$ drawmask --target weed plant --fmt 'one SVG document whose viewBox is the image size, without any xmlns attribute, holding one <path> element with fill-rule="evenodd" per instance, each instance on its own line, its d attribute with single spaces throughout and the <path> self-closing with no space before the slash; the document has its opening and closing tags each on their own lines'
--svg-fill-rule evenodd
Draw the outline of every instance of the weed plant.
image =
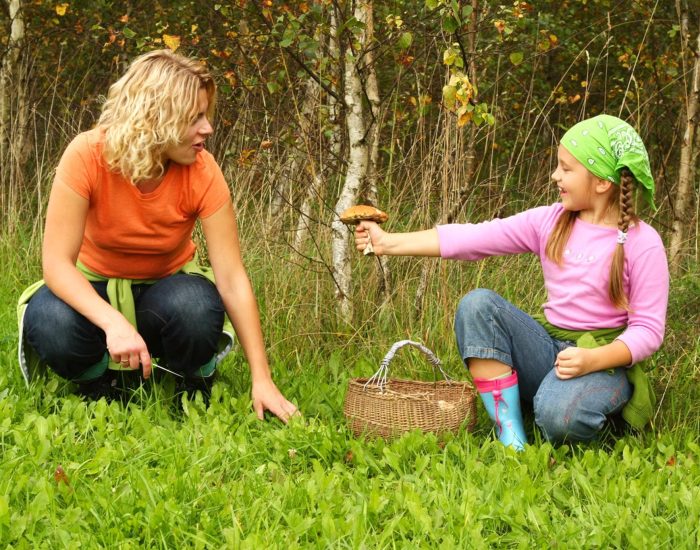
<svg viewBox="0 0 700 550">
<path fill-rule="evenodd" d="M 698 282 L 690 276 L 674 281 L 667 340 L 653 374 L 661 399 L 653 428 L 643 433 L 608 433 L 594 444 L 551 446 L 530 427 L 531 445 L 519 454 L 496 443 L 482 411 L 476 431 L 440 436 L 411 433 L 393 442 L 353 438 L 343 420 L 342 405 L 348 377 L 371 375 L 392 342 L 404 338 L 419 339 L 435 350 L 455 378 L 467 377 L 457 358 L 451 326 L 454 307 L 462 292 L 479 285 L 493 288 L 527 309 L 536 309 L 543 300 L 537 263 L 528 257 L 502 258 L 473 264 L 401 259 L 392 263 L 395 287 L 391 303 L 380 308 L 376 293 L 377 277 L 373 259 L 354 258 L 357 278 L 356 322 L 345 326 L 336 320 L 326 271 L 295 260 L 283 244 L 250 245 L 257 241 L 244 212 L 242 222 L 246 262 L 260 302 L 275 380 L 305 414 L 286 427 L 273 418 L 260 423 L 251 411 L 247 367 L 239 351 L 225 360 L 208 409 L 200 398 L 173 398 L 173 381 L 165 377 L 134 392 L 127 403 L 85 402 L 73 394 L 71 385 L 50 374 L 26 387 L 17 366 L 14 306 L 19 290 L 40 275 L 37 240 L 26 226 L 3 238 L 1 252 L 5 275 L 0 281 L 0 340 L 0 545 L 9 548 L 419 548 L 549 547 L 553 548 L 656 547 L 696 548 L 700 543 L 700 464 L 698 393 Z M 432 377 L 423 358 L 407 351 L 394 362 L 396 376 Z M 422 261 L 432 262 L 432 273 L 422 314 L 416 317 L 412 300 Z"/>
</svg>

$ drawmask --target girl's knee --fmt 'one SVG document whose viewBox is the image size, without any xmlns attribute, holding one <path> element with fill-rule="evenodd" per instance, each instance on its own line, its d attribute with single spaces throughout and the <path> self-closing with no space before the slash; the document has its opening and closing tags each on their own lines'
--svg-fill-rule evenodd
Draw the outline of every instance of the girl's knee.
<svg viewBox="0 0 700 550">
<path fill-rule="evenodd" d="M 471 291 L 462 298 L 457 308 L 456 317 L 457 323 L 468 322 L 475 318 L 483 316 L 493 309 L 500 298 L 498 294 L 491 290 L 480 288 Z"/>
<path fill-rule="evenodd" d="M 575 403 L 553 400 L 544 400 L 536 395 L 533 404 L 536 423 L 547 440 L 552 442 L 575 441 L 589 441 L 595 438 L 602 428 L 605 421 L 605 415 L 598 411 L 585 409 Z"/>
</svg>

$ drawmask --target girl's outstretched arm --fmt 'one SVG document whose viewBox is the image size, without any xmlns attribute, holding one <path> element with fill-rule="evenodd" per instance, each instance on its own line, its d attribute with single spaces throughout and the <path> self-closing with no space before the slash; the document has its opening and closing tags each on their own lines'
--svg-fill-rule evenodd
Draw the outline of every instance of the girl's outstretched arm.
<svg viewBox="0 0 700 550">
<path fill-rule="evenodd" d="M 355 242 L 357 250 L 364 251 L 370 236 L 375 255 L 410 256 L 421 256 L 440 257 L 440 252 L 438 234 L 435 228 L 421 231 L 405 233 L 389 233 L 382 230 L 376 223 L 369 221 L 363 221 L 355 229 Z"/>
</svg>

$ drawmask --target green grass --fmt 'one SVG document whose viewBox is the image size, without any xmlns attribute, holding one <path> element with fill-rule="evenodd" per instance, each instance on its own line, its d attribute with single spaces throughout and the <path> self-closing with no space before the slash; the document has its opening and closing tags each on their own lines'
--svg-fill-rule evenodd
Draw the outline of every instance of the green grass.
<svg viewBox="0 0 700 550">
<path fill-rule="evenodd" d="M 291 263 L 283 251 L 248 252 L 247 263 L 259 296 L 276 382 L 305 414 L 285 428 L 278 420 L 258 421 L 250 409 L 248 369 L 239 354 L 225 361 L 208 409 L 197 399 L 176 404 L 169 380 L 135 393 L 130 404 L 83 401 L 71 393 L 71 387 L 52 375 L 26 389 L 16 364 L 14 302 L 21 287 L 39 275 L 36 247 L 23 235 L 3 240 L 0 254 L 7 269 L 0 288 L 0 547 L 25 548 L 221 548 L 418 548 L 553 547 L 696 548 L 700 543 L 700 461 L 698 396 L 698 285 L 691 275 L 674 282 L 667 341 L 653 374 L 661 398 L 654 428 L 642 434 L 607 435 L 597 444 L 552 447 L 531 430 L 533 444 L 519 455 L 494 441 L 482 410 L 476 432 L 440 437 L 413 432 L 393 442 L 358 440 L 347 430 L 341 410 L 348 377 L 371 374 L 392 342 L 407 336 L 424 341 L 442 357 L 451 373 L 462 379 L 450 326 L 456 300 L 468 287 L 490 286 L 529 309 L 542 302 L 537 264 L 526 258 L 495 259 L 481 264 L 436 263 L 423 316 L 412 318 L 412 300 L 421 262 L 400 260 L 394 263 L 397 287 L 391 308 L 378 310 L 372 293 L 376 279 L 371 262 L 356 261 L 364 283 L 357 288 L 357 322 L 347 327 L 335 321 L 327 273 Z M 396 375 L 430 376 L 418 355 L 406 352 L 396 366 Z M 68 484 L 54 476 L 59 464 L 66 473 Z"/>
</svg>

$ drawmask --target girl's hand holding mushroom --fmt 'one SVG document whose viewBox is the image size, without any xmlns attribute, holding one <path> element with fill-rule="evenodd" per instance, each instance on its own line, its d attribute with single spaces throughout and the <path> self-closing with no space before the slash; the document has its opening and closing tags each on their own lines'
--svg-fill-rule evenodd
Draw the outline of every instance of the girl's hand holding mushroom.
<svg viewBox="0 0 700 550">
<path fill-rule="evenodd" d="M 358 251 L 364 252 L 366 246 L 371 238 L 374 254 L 378 255 L 401 256 L 416 256 L 439 257 L 440 253 L 437 231 L 433 229 L 407 233 L 390 233 L 383 230 L 373 221 L 361 221 L 355 229 L 355 244 Z"/>
<path fill-rule="evenodd" d="M 372 221 L 361 221 L 355 230 L 355 243 L 358 251 L 363 253 L 371 239 L 374 255 L 381 255 L 385 253 L 385 248 L 384 244 L 389 234 L 381 229 L 377 223 Z"/>
</svg>

